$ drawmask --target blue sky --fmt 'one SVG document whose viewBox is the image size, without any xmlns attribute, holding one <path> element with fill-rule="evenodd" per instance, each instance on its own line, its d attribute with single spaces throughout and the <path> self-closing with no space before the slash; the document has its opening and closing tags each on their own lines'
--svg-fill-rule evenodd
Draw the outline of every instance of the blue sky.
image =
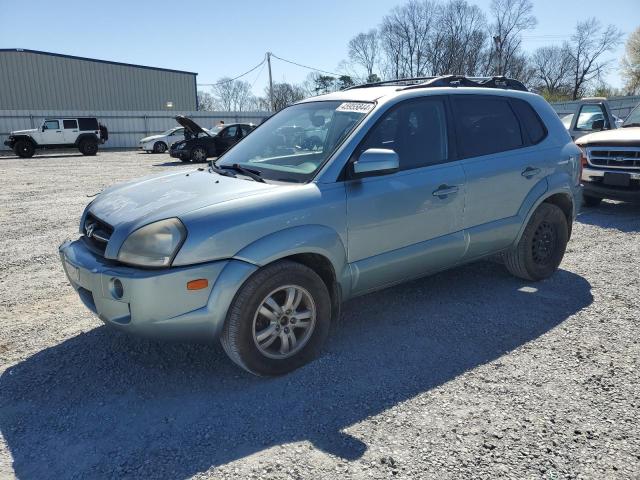
<svg viewBox="0 0 640 480">
<path fill-rule="evenodd" d="M 395 5 L 405 3 L 399 0 L 325 0 L 317 1 L 287 0 L 244 0 L 240 2 L 188 1 L 132 1 L 112 0 L 101 2 L 66 0 L 61 2 L 0 0 L 0 48 L 25 48 L 198 72 L 198 83 L 213 83 L 220 77 L 238 75 L 260 62 L 267 50 L 287 59 L 330 71 L 336 71 L 341 60 L 347 58 L 347 42 L 355 34 L 377 25 L 385 14 Z M 614 23 L 627 35 L 640 24 L 640 0 L 533 0 L 538 24 L 536 29 L 526 34 L 524 45 L 527 50 L 551 43 L 560 43 L 570 35 L 577 21 L 595 15 L 603 24 Z M 273 67 L 274 81 L 303 82 L 308 70 L 274 60 Z M 267 73 L 265 68 L 261 73 L 256 71 L 244 78 L 254 85 L 254 91 L 260 94 L 267 82 Z M 623 42 L 614 54 L 615 63 L 606 81 L 619 87 L 622 82 L 616 70 L 624 49 Z M 490 0 L 469 0 L 487 11 Z"/>
</svg>

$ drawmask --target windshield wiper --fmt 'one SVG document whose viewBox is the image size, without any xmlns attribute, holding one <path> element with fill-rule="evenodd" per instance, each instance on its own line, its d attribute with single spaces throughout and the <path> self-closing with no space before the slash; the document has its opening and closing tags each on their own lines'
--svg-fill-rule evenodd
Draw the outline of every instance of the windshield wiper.
<svg viewBox="0 0 640 480">
<path fill-rule="evenodd" d="M 218 166 L 214 164 L 214 168 L 217 168 L 223 170 L 230 170 L 235 171 L 248 177 L 258 182 L 262 183 L 266 183 L 264 179 L 260 175 L 260 171 L 253 169 L 244 167 L 236 163 L 231 165 L 224 165 Z"/>
<path fill-rule="evenodd" d="M 633 122 L 628 124 L 624 124 L 623 123 L 622 128 L 631 127 L 640 127 L 640 122 Z"/>
</svg>

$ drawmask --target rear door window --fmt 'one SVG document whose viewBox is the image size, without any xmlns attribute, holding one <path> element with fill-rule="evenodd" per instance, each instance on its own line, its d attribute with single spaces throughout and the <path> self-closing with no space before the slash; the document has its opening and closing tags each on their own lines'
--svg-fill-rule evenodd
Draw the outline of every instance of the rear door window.
<svg viewBox="0 0 640 480">
<path fill-rule="evenodd" d="M 458 151 L 461 158 L 467 158 L 512 150 L 524 146 L 524 142 L 519 122 L 506 97 L 499 97 L 468 95 L 453 95 L 452 102 L 458 142 Z"/>
<path fill-rule="evenodd" d="M 77 129 L 78 127 L 77 121 L 75 120 L 63 120 L 63 125 L 64 129 Z"/>
</svg>

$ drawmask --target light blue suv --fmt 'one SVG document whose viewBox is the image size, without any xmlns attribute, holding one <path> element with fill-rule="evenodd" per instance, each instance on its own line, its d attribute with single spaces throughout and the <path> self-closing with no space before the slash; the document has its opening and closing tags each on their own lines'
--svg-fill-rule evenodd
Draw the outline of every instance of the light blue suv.
<svg viewBox="0 0 640 480">
<path fill-rule="evenodd" d="M 550 277 L 561 263 L 580 199 L 580 153 L 553 109 L 539 96 L 529 93 L 519 82 L 503 78 L 477 79 L 450 76 L 371 84 L 305 100 L 277 113 L 207 168 L 164 173 L 117 185 L 102 192 L 83 212 L 79 240 L 64 243 L 59 250 L 67 276 L 83 302 L 107 324 L 132 333 L 165 338 L 219 339 L 232 361 L 255 375 L 280 375 L 301 366 L 318 354 L 342 301 L 402 282 L 497 254 L 515 276 L 534 281 Z"/>
</svg>

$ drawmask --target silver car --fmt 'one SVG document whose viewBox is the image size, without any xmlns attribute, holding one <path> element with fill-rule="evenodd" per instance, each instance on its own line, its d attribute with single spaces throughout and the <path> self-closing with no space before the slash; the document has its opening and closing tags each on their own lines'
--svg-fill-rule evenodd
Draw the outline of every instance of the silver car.
<svg viewBox="0 0 640 480">
<path fill-rule="evenodd" d="M 59 249 L 66 274 L 85 305 L 105 323 L 131 333 L 164 338 L 219 339 L 233 362 L 259 376 L 284 374 L 308 362 L 319 353 L 343 300 L 482 258 L 499 255 L 511 273 L 532 282 L 551 276 L 562 260 L 580 198 L 580 154 L 553 109 L 540 97 L 530 93 L 516 80 L 442 77 L 411 82 L 382 82 L 308 99 L 280 111 L 206 168 L 164 173 L 120 184 L 103 191 L 86 208 L 81 219 L 79 240 L 65 242 Z M 314 149 L 305 148 L 297 135 L 285 134 L 295 129 L 323 139 Z"/>
</svg>

